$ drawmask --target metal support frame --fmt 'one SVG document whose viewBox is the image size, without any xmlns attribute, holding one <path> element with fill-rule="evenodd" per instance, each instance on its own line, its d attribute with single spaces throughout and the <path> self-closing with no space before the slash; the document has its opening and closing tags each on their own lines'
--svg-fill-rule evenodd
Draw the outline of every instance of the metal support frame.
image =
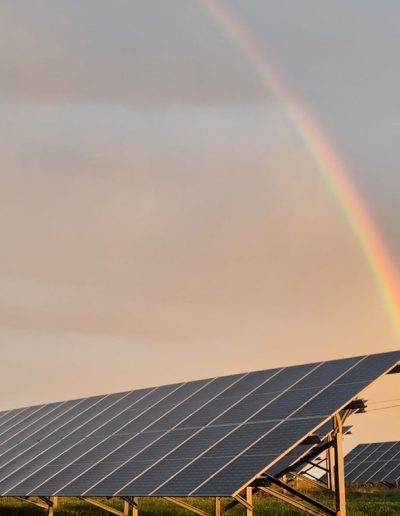
<svg viewBox="0 0 400 516">
<path fill-rule="evenodd" d="M 333 435 L 335 464 L 334 467 L 335 494 L 336 506 L 336 516 L 346 516 L 345 478 L 344 469 L 343 444 L 343 423 L 340 414 L 335 414 L 333 418 L 334 430 Z"/>
<path fill-rule="evenodd" d="M 335 516 L 336 512 L 330 508 L 308 496 L 279 479 L 269 475 L 265 481 L 266 485 L 258 485 L 259 489 L 285 501 L 311 514 L 327 514 L 331 516 Z M 285 494 L 274 489 L 272 489 L 271 485 L 278 487 L 301 500 L 301 502 L 294 499 Z M 312 506 L 311 508 L 302 502 L 306 502 Z"/>
<path fill-rule="evenodd" d="M 314 516 L 321 516 L 327 514 L 324 512 L 320 512 L 293 498 L 289 497 L 289 496 L 269 487 L 265 486 L 259 486 L 259 490 L 268 494 L 278 499 L 310 514 Z"/>
<path fill-rule="evenodd" d="M 136 497 L 122 497 L 123 503 L 123 507 L 124 515 L 125 515 L 129 516 L 130 512 L 130 508 L 131 510 L 131 515 L 134 516 L 138 516 L 138 510 L 139 512 L 138 503 L 138 498 Z"/>
<path fill-rule="evenodd" d="M 269 494 L 312 515 L 318 515 L 325 514 L 337 516 L 346 516 L 345 482 L 343 449 L 342 445 L 343 437 L 343 422 L 349 416 L 350 410 L 344 410 L 342 413 L 338 412 L 332 416 L 333 430 L 326 438 L 324 443 L 315 447 L 292 464 L 274 476 L 265 474 L 253 482 L 255 489 Z M 300 491 L 291 485 L 293 481 L 303 477 L 318 487 L 324 487 L 335 493 L 335 510 L 328 507 Z M 316 467 L 327 474 L 326 487 L 321 480 L 313 476 L 309 471 Z M 273 488 L 273 486 L 280 488 L 283 492 Z M 325 457 L 318 460 L 322 453 Z M 326 467 L 321 466 L 325 461 Z"/>
<path fill-rule="evenodd" d="M 327 485 L 328 489 L 334 491 L 334 462 L 332 452 L 332 447 L 331 447 L 326 450 L 326 458 L 327 480 Z M 328 441 L 332 440 L 331 436 L 328 436 Z"/>
<path fill-rule="evenodd" d="M 232 502 L 225 508 L 224 512 L 225 512 L 238 503 L 242 505 L 245 509 L 246 516 L 253 516 L 254 512 L 253 501 L 253 486 L 248 486 L 245 488 L 244 497 L 238 494 L 233 497 L 237 503 Z"/>
<path fill-rule="evenodd" d="M 42 509 L 48 510 L 49 507 L 48 504 L 40 499 L 38 500 L 40 501 L 29 499 L 31 498 L 25 497 L 21 497 L 15 496 L 17 497 L 12 497 L 20 501 L 28 503 Z"/>
<path fill-rule="evenodd" d="M 163 499 L 200 516 L 221 516 L 239 503 L 245 510 L 246 516 L 254 516 L 253 496 L 260 491 L 270 495 L 315 516 L 325 515 L 336 516 L 346 516 L 345 482 L 344 471 L 343 444 L 343 436 L 346 431 L 343 427 L 344 422 L 353 410 L 353 405 L 349 406 L 332 416 L 333 426 L 332 432 L 325 437 L 325 442 L 318 444 L 289 466 L 274 476 L 265 473 L 237 493 L 232 496 L 232 500 L 223 507 L 221 497 L 215 497 L 213 514 L 191 505 L 182 498 L 168 497 L 163 497 Z M 306 479 L 316 486 L 329 489 L 335 493 L 335 510 L 328 507 L 300 491 L 291 485 L 293 481 L 300 478 Z M 123 504 L 123 510 L 117 509 L 95 498 L 78 497 L 82 500 L 117 516 L 138 516 L 138 497 L 119 497 Z M 14 497 L 20 500 L 28 502 L 46 510 L 49 516 L 53 516 L 55 507 L 57 507 L 57 497 L 48 498 L 42 497 L 33 500 L 28 497 Z M 309 471 L 316 467 L 326 473 L 327 479 L 326 485 L 319 479 L 312 475 Z M 321 466 L 325 463 L 326 467 Z"/>
<path fill-rule="evenodd" d="M 199 515 L 202 516 L 214 516 L 209 513 L 199 508 L 193 506 L 189 504 L 181 499 L 173 497 L 163 497 L 163 499 L 174 504 L 179 506 L 189 511 Z"/>
<path fill-rule="evenodd" d="M 92 505 L 110 513 L 111 514 L 118 516 L 125 516 L 130 513 L 125 513 L 125 501 L 127 501 L 128 500 L 124 500 L 124 507 L 123 511 L 119 510 L 104 503 L 96 499 L 87 497 L 80 497 L 78 498 Z"/>
<path fill-rule="evenodd" d="M 295 479 L 302 480 L 306 480 L 309 484 L 318 489 L 320 489 L 331 490 L 325 484 L 316 477 L 315 477 L 308 473 L 306 477 L 303 473 L 292 472 L 292 478 L 287 481 L 287 483 L 289 483 Z"/>
<path fill-rule="evenodd" d="M 181 498 L 169 497 L 163 497 L 163 499 L 200 516 L 221 516 L 238 504 L 244 507 L 246 516 L 254 516 L 253 495 L 261 491 L 304 511 L 314 516 L 328 515 L 333 516 L 346 516 L 346 509 L 343 450 L 342 446 L 343 434 L 343 418 L 339 412 L 333 416 L 333 431 L 324 443 L 316 446 L 290 466 L 281 471 L 275 476 L 265 474 L 246 487 L 238 494 L 233 495 L 232 500 L 222 508 L 221 497 L 215 497 L 213 515 L 197 507 L 191 505 Z M 322 482 L 311 475 L 308 471 L 315 467 L 327 472 L 327 488 L 335 492 L 335 509 L 330 508 L 298 490 L 289 483 L 303 475 L 309 475 L 306 478 L 316 485 L 322 487 Z M 87 497 L 79 497 L 84 501 L 117 516 L 138 516 L 138 499 L 134 497 L 120 497 L 124 508 L 120 510 L 96 499 Z M 39 501 L 18 497 L 16 498 L 33 504 L 48 511 L 48 516 L 53 516 L 53 510 L 57 505 L 57 497 L 51 498 L 40 497 Z M 313 462 L 325 453 L 326 468 L 321 466 L 322 459 L 318 462 Z M 311 466 L 304 469 L 305 464 Z"/>
<path fill-rule="evenodd" d="M 54 512 L 54 498 L 52 497 L 39 497 L 39 501 L 40 499 L 43 503 L 44 508 L 47 509 L 47 515 L 49 516 L 53 516 Z M 57 502 L 56 500 L 56 504 L 57 506 Z"/>
</svg>

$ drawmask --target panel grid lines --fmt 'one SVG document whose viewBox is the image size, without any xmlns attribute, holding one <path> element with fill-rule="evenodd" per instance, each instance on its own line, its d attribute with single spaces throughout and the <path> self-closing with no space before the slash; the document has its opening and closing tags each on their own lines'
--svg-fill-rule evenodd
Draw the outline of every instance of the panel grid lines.
<svg viewBox="0 0 400 516">
<path fill-rule="evenodd" d="M 4 445 L 12 439 L 13 439 L 36 424 L 44 419 L 49 416 L 60 408 L 64 407 L 68 402 L 64 401 L 63 403 L 57 404 L 54 408 L 47 412 L 46 412 L 37 419 L 35 419 L 27 426 L 25 426 L 19 430 L 19 431 L 14 434 L 10 435 L 7 439 L 1 442 L 0 441 L 0 446 Z M 19 443 L 21 442 L 20 440 Z"/>
<path fill-rule="evenodd" d="M 393 441 L 391 442 L 369 443 L 359 445 L 345 457 L 346 476 L 345 479 L 347 483 L 363 483 L 396 482 L 400 480 L 400 441 Z"/>
<path fill-rule="evenodd" d="M 228 408 L 223 411 L 217 416 L 208 423 L 205 427 L 201 427 L 196 433 L 189 437 L 184 441 L 174 448 L 168 453 L 161 458 L 155 463 L 150 467 L 153 467 L 163 460 L 164 460 L 174 452 L 181 446 L 194 437 L 199 433 L 205 428 L 207 428 L 207 426 L 211 426 L 214 421 L 220 417 L 234 406 L 239 403 L 257 389 L 266 383 L 283 370 L 283 368 L 278 370 L 275 374 L 268 378 L 263 382 L 259 385 L 255 387 L 249 393 L 245 394 L 242 398 L 238 399 L 235 403 Z M 152 468 L 148 468 L 133 478 L 119 489 L 114 495 L 117 495 L 128 485 L 147 472 L 147 471 Z"/>
<path fill-rule="evenodd" d="M 176 473 L 174 477 L 180 473 L 194 462 L 200 458 L 218 444 L 238 429 L 235 428 L 225 436 L 220 439 L 198 456 L 195 458 L 187 465 Z M 288 387 L 282 392 L 278 394 L 271 400 L 261 407 L 256 413 L 260 412 L 262 410 L 271 403 L 290 389 L 294 385 L 300 382 L 301 378 L 292 384 Z M 153 490 L 150 494 L 153 494 L 163 487 L 166 483 L 170 481 L 172 477 L 166 481 Z M 238 426 L 241 426 L 248 422 L 256 414 L 252 414 L 242 423 Z M 308 374 L 319 367 L 320 367 L 321 363 L 318 363 L 312 370 L 307 373 Z M 210 477 L 206 480 L 208 480 L 212 477 Z M 201 488 L 201 485 L 197 486 Z M 193 493 L 189 493 L 189 497 L 190 495 Z"/>
<path fill-rule="evenodd" d="M 147 427 L 145 427 L 145 429 L 143 429 L 138 433 L 129 438 L 111 451 L 110 454 L 113 453 L 126 444 L 132 439 L 136 438 L 140 433 L 143 433 Z M 214 378 L 209 380 L 206 384 L 201 387 L 196 391 L 189 396 L 189 398 L 195 394 L 207 385 L 209 385 L 214 379 Z M 162 399 L 148 408 L 147 410 L 149 410 L 158 403 L 164 399 L 163 397 Z M 133 419 L 128 421 L 125 426 L 131 423 L 139 416 L 137 416 Z M 90 467 L 83 471 L 81 474 L 83 474 L 95 464 L 90 464 Z M 105 439 L 96 445 L 97 446 L 101 445 L 108 437 L 105 438 Z M 61 487 L 61 489 L 64 489 L 70 482 Z M 103 460 L 107 457 L 107 455 L 102 457 L 102 461 Z M 175 391 L 172 391 L 172 393 L 169 393 L 165 398 L 169 396 L 171 394 Z M 92 450 L 90 449 L 85 451 L 85 453 Z M 163 415 L 159 418 L 164 417 L 165 414 L 161 414 Z M 72 464 L 68 464 L 66 467 L 70 466 Z M 72 480 L 71 481 L 71 482 L 76 480 L 76 478 Z M 154 421 L 152 421 L 151 424 L 154 424 Z M 39 486 L 41 485 L 37 486 L 35 487 L 41 487 Z M 83 453 L 82 456 L 84 455 Z"/>
<path fill-rule="evenodd" d="M 305 450 L 299 445 L 311 432 L 323 437 L 331 417 L 359 395 L 365 388 L 400 362 L 400 352 L 390 352 L 245 373 L 55 403 L 51 403 L 0 412 L 0 494 L 11 496 L 232 496 L 264 471 L 273 471 Z M 378 474 L 387 482 L 400 475 L 400 443 L 377 443 L 355 448 L 348 456 L 346 481 L 373 481 Z"/>
<path fill-rule="evenodd" d="M 82 404 L 89 399 L 87 398 L 83 398 L 85 399 L 78 400 L 78 402 L 67 410 L 66 414 L 74 409 Z M 21 455 L 18 455 L 12 459 L 8 462 L 2 462 L 0 468 L 0 476 L 1 474 L 1 469 L 8 465 L 12 460 L 19 457 Z M 17 446 L 13 447 L 5 450 L 0 456 L 0 461 L 2 456 L 9 452 L 14 448 Z M 63 425 L 59 426 L 61 427 L 57 427 L 54 431 L 55 432 L 59 430 Z M 72 420 L 68 420 L 65 424 L 69 423 Z M 52 434 L 49 434 L 46 438 L 50 436 Z M 31 448 L 29 446 L 28 450 Z M 36 445 L 32 445 L 32 447 L 34 446 Z M 21 454 L 23 453 L 22 451 Z"/>
<path fill-rule="evenodd" d="M 389 451 L 394 447 L 396 443 L 389 445 L 389 450 L 386 449 L 385 444 L 387 443 L 382 443 L 373 453 L 374 455 L 378 454 L 374 462 L 370 462 L 366 458 L 365 463 L 366 467 L 363 472 L 362 475 L 370 475 L 371 471 L 370 471 L 373 466 Z M 361 477 L 361 474 L 357 474 L 353 481 L 357 483 L 357 479 Z M 372 453 L 371 455 L 368 457 L 371 457 Z"/>
<path fill-rule="evenodd" d="M 89 491 L 112 474 L 116 472 L 113 470 L 107 475 L 98 480 L 98 482 L 90 487 L 84 494 L 88 491 Z M 215 395 L 215 397 L 210 400 L 208 400 L 194 412 L 188 416 L 187 417 L 191 416 L 196 412 L 200 410 L 211 401 L 219 396 L 222 393 L 219 393 Z M 232 387 L 235 383 L 237 383 L 243 379 L 247 374 L 247 373 L 242 376 L 239 377 L 233 384 L 226 387 L 225 391 Z M 181 420 L 169 430 L 165 433 L 167 433 L 177 428 L 184 420 L 183 421 Z M 125 464 L 134 458 L 137 454 L 136 453 L 118 467 L 121 467 L 125 465 Z M 190 437 L 179 444 L 182 444 L 192 437 L 194 436 L 190 436 Z M 154 442 L 153 440 L 153 443 L 149 444 L 149 446 L 153 444 Z M 142 451 L 144 450 L 140 450 L 140 454 Z M 129 483 L 133 480 L 132 478 Z"/>
<path fill-rule="evenodd" d="M 99 415 L 107 410 L 107 408 L 105 409 L 99 413 L 95 414 L 92 418 L 83 422 L 82 425 L 78 426 L 78 428 L 74 429 L 71 433 L 66 435 L 66 437 L 68 437 L 79 429 L 86 424 Z M 28 476 L 31 476 L 38 471 L 37 470 L 33 472 Z M 50 463 L 52 459 L 53 460 L 59 456 L 56 456 L 51 459 L 48 463 Z M 181 383 L 177 388 L 177 389 L 181 387 L 182 385 Z M 72 443 L 71 447 L 75 445 L 77 443 Z M 130 394 L 129 392 L 124 395 L 126 396 Z M 68 450 L 67 448 L 67 450 L 63 450 L 62 453 L 63 453 Z M 116 404 L 116 403 L 121 400 L 117 400 L 114 404 Z M 12 489 L 16 486 L 13 486 L 9 489 Z M 48 452 L 48 449 L 44 450 Z M 89 409 L 90 408 L 86 409 L 89 410 Z"/>
<path fill-rule="evenodd" d="M 307 400 L 273 428 L 267 431 L 264 435 L 259 438 L 253 443 L 239 453 L 228 462 L 216 472 L 206 481 L 201 484 L 194 490 L 189 494 L 192 495 L 202 487 L 208 481 L 219 473 L 242 455 L 253 446 L 267 435 L 274 430 L 279 426 L 283 424 L 283 422 L 288 420 L 291 416 L 297 412 L 304 406 L 326 389 L 338 380 L 335 379 L 318 392 L 308 400 Z M 339 378 L 343 376 L 350 370 L 363 361 L 367 357 L 362 357 L 359 361 L 339 376 Z M 311 371 L 305 375 L 305 377 L 312 373 L 319 367 L 323 365 L 323 362 Z"/>
</svg>

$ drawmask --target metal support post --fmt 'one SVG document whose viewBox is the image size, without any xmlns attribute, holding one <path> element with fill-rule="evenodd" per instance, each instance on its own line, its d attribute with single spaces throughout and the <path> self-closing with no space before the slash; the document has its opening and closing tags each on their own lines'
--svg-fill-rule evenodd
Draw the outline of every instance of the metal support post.
<svg viewBox="0 0 400 516">
<path fill-rule="evenodd" d="M 48 516 L 53 516 L 54 514 L 54 503 L 53 498 L 41 497 L 38 498 L 46 505 L 47 513 Z"/>
<path fill-rule="evenodd" d="M 335 414 L 333 418 L 334 430 L 334 449 L 335 465 L 334 469 L 336 510 L 336 516 L 346 516 L 345 480 L 344 471 L 343 448 L 343 443 L 342 422 L 340 414 Z"/>
<path fill-rule="evenodd" d="M 131 505 L 132 509 L 132 516 L 137 516 L 139 515 L 138 498 L 133 496 Z"/>
<path fill-rule="evenodd" d="M 130 508 L 132 509 L 131 514 L 133 516 L 138 516 L 139 512 L 138 507 L 138 498 L 136 497 L 122 497 L 124 504 L 124 515 L 128 515 L 129 516 L 130 512 Z"/>
<path fill-rule="evenodd" d="M 214 514 L 216 516 L 221 516 L 221 501 L 220 497 L 215 497 Z"/>
<path fill-rule="evenodd" d="M 249 486 L 250 487 L 246 487 L 246 501 L 248 505 L 248 507 L 246 507 L 246 516 L 253 516 L 254 512 L 253 505 L 253 488 Z"/>
<path fill-rule="evenodd" d="M 244 507 L 246 512 L 245 511 L 246 516 L 253 516 L 254 514 L 253 503 L 253 487 L 249 486 L 245 488 L 244 496 L 237 494 L 233 496 L 234 500 L 238 503 L 239 503 Z M 223 512 L 227 512 L 225 511 L 232 506 L 232 504 L 228 504 L 225 508 Z"/>
<path fill-rule="evenodd" d="M 326 475 L 327 481 L 327 487 L 332 491 L 334 491 L 335 487 L 334 480 L 334 469 L 333 467 L 334 463 L 332 453 L 332 447 L 331 447 L 326 450 L 326 461 L 327 477 Z M 331 436 L 328 436 L 328 441 L 331 441 Z"/>
</svg>

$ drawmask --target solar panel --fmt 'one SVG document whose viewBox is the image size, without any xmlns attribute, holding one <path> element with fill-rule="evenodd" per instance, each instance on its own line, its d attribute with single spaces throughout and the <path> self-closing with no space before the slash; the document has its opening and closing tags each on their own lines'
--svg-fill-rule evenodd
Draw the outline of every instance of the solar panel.
<svg viewBox="0 0 400 516">
<path fill-rule="evenodd" d="M 345 477 L 346 483 L 380 483 L 384 482 L 393 483 L 400 481 L 400 441 L 393 441 L 391 442 L 383 442 L 363 444 L 356 446 L 350 453 L 345 456 Z"/>
<path fill-rule="evenodd" d="M 400 352 L 391 352 L 226 376 L 19 409 L 0 413 L 0 496 L 231 496 L 292 451 L 308 435 L 315 432 L 373 381 L 393 368 L 400 360 Z"/>
<path fill-rule="evenodd" d="M 309 443 L 307 439 L 302 442 L 291 451 L 286 454 L 271 467 L 266 470 L 265 474 L 280 478 L 284 472 L 285 475 L 290 472 L 290 466 L 296 462 L 302 457 L 307 454 L 312 450 L 316 450 L 319 445 L 327 441 L 328 437 L 331 437 L 333 429 L 332 421 L 329 421 L 321 426 L 312 437 L 316 437 L 316 441 Z M 345 426 L 343 429 L 343 435 L 349 434 L 352 426 Z M 309 464 L 304 464 L 294 470 L 298 473 L 302 472 L 302 471 L 306 465 L 308 470 Z"/>
</svg>

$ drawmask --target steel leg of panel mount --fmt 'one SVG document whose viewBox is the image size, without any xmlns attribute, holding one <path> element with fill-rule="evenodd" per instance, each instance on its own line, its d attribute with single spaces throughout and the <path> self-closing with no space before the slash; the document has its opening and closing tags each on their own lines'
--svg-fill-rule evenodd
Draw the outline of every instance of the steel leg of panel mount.
<svg viewBox="0 0 400 516">
<path fill-rule="evenodd" d="M 327 487 L 332 491 L 334 491 L 335 487 L 334 480 L 335 477 L 334 472 L 334 463 L 333 459 L 332 448 L 328 448 L 326 451 L 326 464 L 327 474 L 326 479 L 327 477 Z M 329 435 L 328 440 L 331 441 L 331 437 Z"/>
<path fill-rule="evenodd" d="M 220 497 L 215 497 L 214 506 L 214 516 L 221 516 L 221 501 Z"/>
<path fill-rule="evenodd" d="M 246 516 L 253 516 L 254 512 L 253 503 L 253 487 L 245 487 L 245 491 L 244 496 L 242 496 L 238 494 L 234 496 L 234 499 L 244 507 L 246 512 L 245 511 Z"/>
<path fill-rule="evenodd" d="M 49 498 L 45 497 L 39 497 L 40 500 L 45 504 L 47 511 L 47 515 L 49 516 L 53 516 L 54 512 L 54 502 L 52 497 Z"/>
<path fill-rule="evenodd" d="M 125 500 L 124 499 L 123 506 L 123 513 L 125 516 L 129 516 L 130 508 L 129 502 Z"/>
<path fill-rule="evenodd" d="M 253 505 L 253 488 L 251 487 L 246 487 L 246 500 L 247 504 L 251 507 L 246 507 L 246 516 L 253 516 L 254 512 Z"/>
<path fill-rule="evenodd" d="M 345 484 L 343 450 L 343 444 L 342 421 L 339 414 L 335 414 L 333 419 L 334 423 L 334 449 L 335 465 L 334 469 L 335 485 L 336 515 L 339 516 L 346 516 L 346 507 Z"/>
<path fill-rule="evenodd" d="M 128 515 L 129 516 L 130 512 L 130 508 L 132 509 L 131 511 L 131 515 L 134 516 L 138 516 L 139 512 L 138 507 L 138 498 L 136 497 L 122 497 L 124 504 L 124 515 Z"/>
</svg>

